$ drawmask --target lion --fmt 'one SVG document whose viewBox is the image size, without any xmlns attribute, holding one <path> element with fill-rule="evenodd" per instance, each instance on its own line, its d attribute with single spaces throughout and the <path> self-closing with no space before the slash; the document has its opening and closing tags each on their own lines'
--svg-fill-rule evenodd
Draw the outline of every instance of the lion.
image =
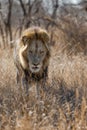
<svg viewBox="0 0 87 130">
<path fill-rule="evenodd" d="M 14 62 L 16 66 L 17 70 L 17 83 L 20 82 L 22 82 L 22 84 L 25 88 L 26 86 L 26 90 L 28 93 L 29 85 L 32 83 L 36 82 L 41 83 L 40 81 L 44 81 L 45 82 L 48 76 L 48 70 L 50 55 L 50 48 L 49 35 L 47 31 L 46 30 L 39 27 L 31 27 L 27 29 L 22 33 L 22 35 L 20 39 L 19 39 L 15 45 L 15 53 Z"/>
</svg>

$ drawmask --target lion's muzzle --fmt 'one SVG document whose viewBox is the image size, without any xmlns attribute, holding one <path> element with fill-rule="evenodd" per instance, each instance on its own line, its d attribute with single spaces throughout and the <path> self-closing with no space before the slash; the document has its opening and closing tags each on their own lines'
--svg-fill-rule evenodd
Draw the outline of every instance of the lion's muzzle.
<svg viewBox="0 0 87 130">
<path fill-rule="evenodd" d="M 32 64 L 31 66 L 30 64 L 30 69 L 32 73 L 38 73 L 41 69 L 42 65 L 41 64 L 37 64 L 36 66 L 36 64 Z"/>
</svg>

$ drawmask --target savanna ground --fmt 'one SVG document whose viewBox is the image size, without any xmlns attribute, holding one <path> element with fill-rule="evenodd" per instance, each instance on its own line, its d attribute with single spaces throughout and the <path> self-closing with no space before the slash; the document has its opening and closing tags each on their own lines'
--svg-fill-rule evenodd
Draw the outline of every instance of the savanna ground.
<svg viewBox="0 0 87 130">
<path fill-rule="evenodd" d="M 46 91 L 43 92 L 41 101 L 38 104 L 37 98 L 36 100 L 35 86 L 31 86 L 29 98 L 26 101 L 24 96 L 20 90 L 20 85 L 19 87 L 16 83 L 16 69 L 14 65 L 13 58 L 13 49 L 9 49 L 9 46 L 5 49 L 0 49 L 0 130 L 87 130 L 87 55 L 82 52 L 78 52 L 77 54 L 73 53 L 71 55 L 66 51 L 67 49 L 66 45 L 62 44 L 65 42 L 60 32 L 57 32 L 58 36 L 58 41 L 56 40 L 55 44 L 51 48 L 51 56 L 49 68 L 49 80 L 45 87 L 46 87 Z M 65 48 L 65 51 L 62 50 Z"/>
</svg>

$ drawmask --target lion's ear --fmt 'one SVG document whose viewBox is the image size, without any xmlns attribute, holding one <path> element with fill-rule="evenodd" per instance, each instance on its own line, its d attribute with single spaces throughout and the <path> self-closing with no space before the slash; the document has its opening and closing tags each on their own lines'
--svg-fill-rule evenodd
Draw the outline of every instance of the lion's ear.
<svg viewBox="0 0 87 130">
<path fill-rule="evenodd" d="M 42 38 L 44 42 L 49 42 L 49 35 L 45 32 L 44 31 L 41 35 L 41 39 Z"/>
<path fill-rule="evenodd" d="M 22 39 L 23 44 L 25 45 L 28 40 L 28 37 L 27 36 L 23 36 Z"/>
</svg>

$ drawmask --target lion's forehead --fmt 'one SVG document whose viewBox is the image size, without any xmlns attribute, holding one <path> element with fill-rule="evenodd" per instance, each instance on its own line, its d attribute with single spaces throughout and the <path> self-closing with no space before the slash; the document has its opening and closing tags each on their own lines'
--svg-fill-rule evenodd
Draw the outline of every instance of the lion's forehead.
<svg viewBox="0 0 87 130">
<path fill-rule="evenodd" d="M 43 42 L 39 40 L 33 40 L 29 46 L 29 50 L 38 50 L 38 51 L 42 50 L 46 51 L 46 48 Z"/>
</svg>

